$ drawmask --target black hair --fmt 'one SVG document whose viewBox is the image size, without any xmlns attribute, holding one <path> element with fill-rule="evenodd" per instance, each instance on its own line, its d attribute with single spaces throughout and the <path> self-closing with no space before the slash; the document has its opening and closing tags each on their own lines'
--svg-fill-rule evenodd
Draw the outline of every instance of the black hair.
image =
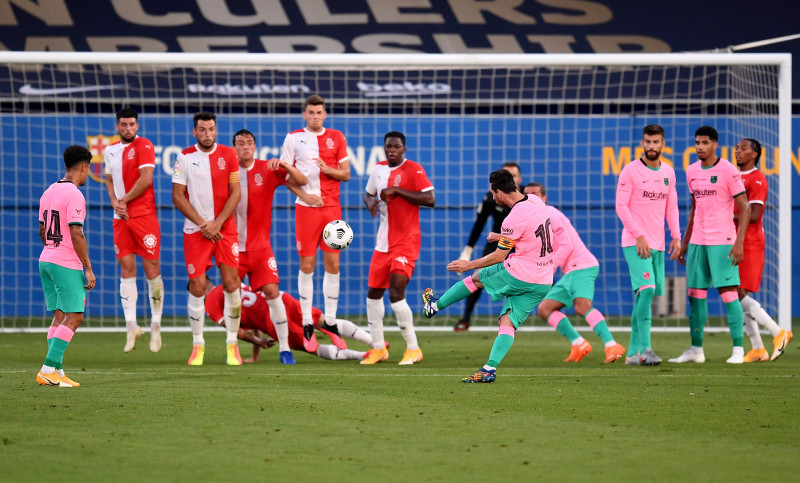
<svg viewBox="0 0 800 483">
<path fill-rule="evenodd" d="M 83 146 L 75 145 L 71 145 L 64 150 L 63 157 L 66 170 L 69 170 L 82 163 L 90 164 L 92 157 L 92 155 L 89 149 Z"/>
<path fill-rule="evenodd" d="M 695 137 L 700 136 L 706 136 L 713 142 L 718 142 L 718 133 L 716 129 L 710 126 L 703 126 L 698 128 L 695 133 Z"/>
<path fill-rule="evenodd" d="M 752 138 L 745 138 L 744 140 L 749 142 L 752 148 L 756 153 L 754 166 L 758 166 L 762 152 L 762 147 L 761 143 L 757 140 Z"/>
<path fill-rule="evenodd" d="M 386 133 L 384 137 L 384 144 L 389 137 L 395 137 L 400 139 L 404 148 L 406 145 L 406 138 L 404 134 L 398 131 L 393 131 Z"/>
<path fill-rule="evenodd" d="M 489 179 L 492 191 L 501 191 L 507 194 L 517 191 L 517 186 L 511 173 L 505 169 L 501 169 L 491 173 Z"/>
<path fill-rule="evenodd" d="M 214 121 L 216 125 L 216 115 L 212 113 L 203 111 L 194 114 L 193 119 L 193 127 L 197 127 L 199 120 L 206 121 Z"/>
<path fill-rule="evenodd" d="M 648 135 L 652 136 L 655 135 L 660 135 L 661 137 L 665 137 L 665 131 L 663 127 L 659 125 L 655 124 L 651 124 L 644 127 L 642 131 L 643 135 Z"/>
<path fill-rule="evenodd" d="M 233 137 L 232 144 L 234 144 L 235 146 L 237 136 L 251 136 L 255 143 L 255 137 L 253 133 L 246 129 L 241 129 L 235 133 Z"/>
<path fill-rule="evenodd" d="M 116 117 L 117 123 L 122 118 L 132 118 L 138 121 L 138 114 L 135 110 L 128 108 L 124 108 L 117 112 Z"/>
<path fill-rule="evenodd" d="M 531 182 L 526 185 L 526 187 L 538 187 L 542 196 L 546 195 L 546 191 L 545 187 L 542 183 L 536 182 Z"/>
<path fill-rule="evenodd" d="M 515 162 L 511 161 L 512 162 L 507 162 L 502 165 L 503 168 L 509 167 L 513 167 L 517 169 L 517 170 L 521 172 L 521 170 L 519 164 Z"/>
</svg>

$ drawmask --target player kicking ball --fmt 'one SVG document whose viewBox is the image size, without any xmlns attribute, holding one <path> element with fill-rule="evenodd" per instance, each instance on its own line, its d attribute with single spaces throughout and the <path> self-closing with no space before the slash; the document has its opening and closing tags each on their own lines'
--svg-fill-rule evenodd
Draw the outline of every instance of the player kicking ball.
<svg viewBox="0 0 800 483">
<path fill-rule="evenodd" d="M 493 301 L 504 300 L 498 323 L 499 330 L 486 364 L 473 374 L 463 379 L 464 383 L 493 383 L 496 378 L 496 369 L 512 346 L 516 330 L 548 292 L 553 280 L 553 248 L 551 244 L 550 221 L 545 203 L 537 197 L 528 197 L 520 192 L 512 176 L 508 171 L 501 169 L 490 174 L 491 191 L 497 204 L 512 209 L 503 223 L 497 250 L 481 258 L 472 261 L 456 260 L 449 263 L 446 268 L 454 273 L 478 269 L 478 271 L 451 286 L 440 298 L 436 298 L 432 289 L 426 289 L 422 295 L 425 316 L 431 318 L 439 311 L 483 288 L 492 296 Z"/>
</svg>

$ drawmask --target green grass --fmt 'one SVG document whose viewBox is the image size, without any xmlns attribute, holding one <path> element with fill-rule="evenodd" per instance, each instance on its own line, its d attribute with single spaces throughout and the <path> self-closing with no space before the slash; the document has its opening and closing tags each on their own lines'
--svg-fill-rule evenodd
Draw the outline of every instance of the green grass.
<svg viewBox="0 0 800 483">
<path fill-rule="evenodd" d="M 45 353 L 44 334 L 0 334 L 0 459 L 4 481 L 307 481 L 311 480 L 392 481 L 530 481 L 539 477 L 552 481 L 728 481 L 792 479 L 800 468 L 800 344 L 793 343 L 777 362 L 731 366 L 724 363 L 731 351 L 728 334 L 706 334 L 706 364 L 698 365 L 665 364 L 651 368 L 602 364 L 602 346 L 595 336 L 586 334 L 596 350 L 579 364 L 565 364 L 568 344 L 554 333 L 520 333 L 494 384 L 470 385 L 458 382 L 486 361 L 494 333 L 419 333 L 426 359 L 413 367 L 396 366 L 404 346 L 399 333 L 389 333 L 391 362 L 372 366 L 326 361 L 296 352 L 298 366 L 280 366 L 273 348 L 257 364 L 234 368 L 225 366 L 223 333 L 207 333 L 206 366 L 186 367 L 191 337 L 185 333 L 166 333 L 161 353 L 149 353 L 146 335 L 133 353 L 123 355 L 124 334 L 78 333 L 65 356 L 67 373 L 83 385 L 75 389 L 38 387 L 33 380 Z M 662 358 L 673 357 L 689 346 L 686 334 L 654 334 L 654 345 Z"/>
</svg>

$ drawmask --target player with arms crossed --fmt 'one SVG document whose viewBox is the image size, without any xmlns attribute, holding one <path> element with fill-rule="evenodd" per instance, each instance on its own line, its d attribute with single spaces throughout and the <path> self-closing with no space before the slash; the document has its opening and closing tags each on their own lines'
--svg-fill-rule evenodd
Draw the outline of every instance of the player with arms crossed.
<svg viewBox="0 0 800 483">
<path fill-rule="evenodd" d="M 92 155 L 85 147 L 73 145 L 66 148 L 63 154 L 66 173 L 61 180 L 49 186 L 40 199 L 39 212 L 39 236 L 44 246 L 39 259 L 39 270 L 48 312 L 53 310 L 53 319 L 47 335 L 48 351 L 43 365 L 37 374 L 36 382 L 41 385 L 67 387 L 79 387 L 78 383 L 66 376 L 63 370 L 63 356 L 75 332 L 82 322 L 85 309 L 86 290 L 95 287 L 96 278 L 93 272 L 83 229 L 86 213 L 86 201 L 78 187 L 84 185 L 89 174 Z"/>
<path fill-rule="evenodd" d="M 511 173 L 503 169 L 490 174 L 490 184 L 494 199 L 500 205 L 511 209 L 502 226 L 497 251 L 474 261 L 454 260 L 447 265 L 448 270 L 462 273 L 469 270 L 480 269 L 452 286 L 438 300 L 430 287 L 422 295 L 425 316 L 431 318 L 440 310 L 467 297 L 481 287 L 485 288 L 495 302 L 504 298 L 504 304 L 499 317 L 499 330 L 486 364 L 472 375 L 461 380 L 466 383 L 493 383 L 496 378 L 496 369 L 513 344 L 515 331 L 548 292 L 553 280 L 553 269 L 551 225 L 545 203 L 536 196 L 528 197 L 519 191 Z"/>
<path fill-rule="evenodd" d="M 368 357 L 360 364 L 373 364 L 389 359 L 383 334 L 383 319 L 385 312 L 383 298 L 384 292 L 388 287 L 390 303 L 397 319 L 397 323 L 406 342 L 407 348 L 399 364 L 408 365 L 420 362 L 423 358 L 413 326 L 413 315 L 405 297 L 406 288 L 420 254 L 421 234 L 419 219 L 419 206 L 433 207 L 435 203 L 434 188 L 421 165 L 405 158 L 406 146 L 405 135 L 395 130 L 384 135 L 384 149 L 387 160 L 379 162 L 371 172 L 364 197 L 364 202 L 373 218 L 380 215 L 380 222 L 368 277 L 367 314 L 373 349 Z"/>
<path fill-rule="evenodd" d="M 323 127 L 327 114 L 324 101 L 319 95 L 312 95 L 305 100 L 303 115 L 307 127 L 291 132 L 286 136 L 282 149 L 281 160 L 298 168 L 308 178 L 308 183 L 300 188 L 288 182 L 287 187 L 298 196 L 295 213 L 297 250 L 300 258 L 300 268 L 298 276 L 298 289 L 302 310 L 307 352 L 315 352 L 317 343 L 315 336 L 311 311 L 314 290 L 313 275 L 316 262 L 317 246 L 322 250 L 325 273 L 323 280 L 323 292 L 325 299 L 325 330 L 337 336 L 336 317 L 340 288 L 340 252 L 329 247 L 322 241 L 322 234 L 327 223 L 341 218 L 340 183 L 350 179 L 350 166 L 345 137 L 340 131 Z"/>
<path fill-rule="evenodd" d="M 591 352 L 592 348 L 589 342 L 579 335 L 561 309 L 574 305 L 576 313 L 585 319 L 588 324 L 604 343 L 606 357 L 603 363 L 613 363 L 624 354 L 624 347 L 615 341 L 601 312 L 592 306 L 596 279 L 599 273 L 599 262 L 585 245 L 567 217 L 555 207 L 547 205 L 548 214 L 551 224 L 553 255 L 553 272 L 558 267 L 562 268 L 563 276 L 549 291 L 538 307 L 538 315 L 557 331 L 571 341 L 570 354 L 564 362 L 578 362 Z M 525 186 L 525 194 L 539 197 L 543 202 L 547 203 L 546 189 L 543 184 L 534 182 Z"/>
<path fill-rule="evenodd" d="M 264 293 L 243 284 L 242 289 L 242 310 L 238 338 L 253 343 L 253 356 L 243 362 L 257 362 L 261 348 L 270 348 L 277 336 L 276 327 L 270 315 L 269 307 Z M 292 350 L 304 351 L 304 333 L 300 303 L 288 293 L 280 292 L 282 302 L 286 308 L 289 332 L 288 340 Z M 334 360 L 361 360 L 366 356 L 366 352 L 340 348 L 331 344 L 318 344 L 317 352 L 311 353 L 323 359 Z M 223 290 L 210 284 L 205 302 L 206 312 L 212 320 L 224 326 L 223 307 Z M 366 344 L 370 344 L 371 338 L 368 333 L 348 320 L 338 319 L 339 328 L 343 335 Z M 321 327 L 325 320 L 323 313 L 318 308 L 312 307 L 316 327 Z M 266 333 L 271 339 L 260 339 L 260 332 Z"/>
<path fill-rule="evenodd" d="M 708 316 L 707 291 L 708 287 L 717 287 L 726 309 L 733 347 L 728 363 L 744 363 L 743 338 L 743 311 L 737 295 L 739 280 L 738 264 L 742 261 L 744 251 L 743 244 L 750 220 L 748 201 L 739 171 L 728 161 L 717 157 L 715 153 L 718 143 L 718 133 L 713 127 L 703 126 L 695 131 L 695 144 L 698 160 L 687 168 L 686 174 L 692 201 L 684 238 L 678 262 L 686 265 L 688 290 L 690 305 L 690 322 L 691 347 L 681 355 L 668 361 L 676 363 L 694 362 L 699 363 L 705 362 L 703 347 L 704 327 Z M 737 231 L 732 216 L 734 205 L 739 209 L 740 223 Z"/>
<path fill-rule="evenodd" d="M 488 191 L 476 209 L 476 218 L 466 245 L 459 256 L 460 260 L 470 260 L 475 246 L 489 218 L 492 217 L 493 223 L 490 232 L 499 233 L 503 222 L 509 212 L 508 208 L 499 205 L 495 202 L 491 191 Z M 452 327 L 455 332 L 469 331 L 471 315 L 483 291 L 479 288 L 467 298 L 463 317 Z M 501 167 L 511 173 L 518 187 L 521 186 L 520 166 L 515 162 L 506 162 Z M 487 241 L 480 257 L 486 256 L 497 249 L 497 242 Z"/>
<path fill-rule="evenodd" d="M 744 331 L 750 338 L 753 348 L 745 355 L 744 363 L 773 360 L 781 356 L 792 337 L 792 332 L 780 328 L 764 309 L 749 293 L 759 292 L 764 263 L 765 236 L 762 223 L 763 211 L 769 188 L 767 178 L 758 168 L 762 150 L 760 142 L 754 139 L 741 139 L 735 149 L 735 155 L 745 188 L 750 210 L 749 224 L 744 242 L 744 255 L 739 267 L 740 284 L 738 294 L 744 314 Z M 765 348 L 759 330 L 759 325 L 770 331 L 773 338 L 774 348 L 771 357 Z M 734 207 L 734 222 L 738 228 L 739 214 L 737 207 Z"/>
<path fill-rule="evenodd" d="M 619 176 L 616 194 L 616 212 L 622 223 L 621 245 L 629 270 L 632 288 L 635 295 L 633 311 L 631 318 L 631 335 L 626 364 L 651 366 L 660 364 L 662 359 L 654 353 L 651 343 L 652 302 L 655 295 L 664 295 L 665 258 L 665 219 L 672 239 L 669 245 L 670 260 L 676 260 L 681 250 L 681 238 L 675 173 L 673 168 L 661 160 L 661 154 L 664 147 L 665 131 L 660 125 L 652 124 L 644 127 L 641 144 L 644 150 L 641 158 L 625 166 Z"/>
<path fill-rule="evenodd" d="M 304 186 L 307 182 L 306 176 L 287 162 L 275 158 L 268 160 L 259 160 L 254 157 L 257 149 L 254 134 L 246 129 L 241 129 L 233 136 L 233 144 L 239 159 L 241 194 L 241 198 L 236 209 L 236 222 L 239 235 L 239 262 L 238 277 L 243 280 L 247 275 L 251 285 L 258 288 L 266 298 L 271 318 L 274 322 L 280 351 L 279 358 L 283 364 L 295 364 L 289 345 L 289 330 L 287 324 L 286 309 L 280 296 L 278 270 L 277 263 L 272 250 L 270 239 L 273 196 L 278 186 L 285 184 L 288 179 L 298 186 Z"/>
<path fill-rule="evenodd" d="M 140 255 L 147 282 L 151 313 L 150 336 L 150 350 L 157 353 L 162 346 L 160 330 L 164 299 L 164 287 L 159 264 L 161 235 L 157 214 L 153 184 L 153 176 L 155 165 L 155 154 L 152 142 L 138 135 L 138 113 L 132 109 L 122 109 L 116 115 L 116 128 L 122 140 L 107 147 L 104 152 L 106 189 L 114 211 L 113 227 L 115 252 L 121 269 L 120 297 L 127 328 L 127 339 L 124 352 L 131 352 L 142 332 L 137 322 L 136 311 L 138 292 L 136 281 L 136 255 Z"/>
<path fill-rule="evenodd" d="M 242 365 L 237 342 L 237 336 L 241 309 L 240 282 L 238 275 L 238 232 L 233 214 L 241 198 L 237 155 L 233 149 L 216 143 L 217 130 L 215 114 L 207 112 L 199 112 L 193 116 L 193 134 L 198 142 L 178 155 L 172 179 L 173 184 L 172 195 L 174 205 L 186 217 L 183 232 L 184 257 L 189 278 L 188 315 L 193 337 L 193 350 L 187 364 L 199 366 L 203 364 L 205 344 L 203 336 L 206 271 L 211 265 L 212 255 L 216 261 L 220 271 L 225 301 L 224 308 L 227 332 L 227 365 Z"/>
</svg>

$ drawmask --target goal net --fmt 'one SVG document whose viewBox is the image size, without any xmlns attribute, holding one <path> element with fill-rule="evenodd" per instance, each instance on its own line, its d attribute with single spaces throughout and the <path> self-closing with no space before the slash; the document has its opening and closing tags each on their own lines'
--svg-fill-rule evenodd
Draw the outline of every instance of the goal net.
<svg viewBox="0 0 800 483">
<path fill-rule="evenodd" d="M 363 193 L 370 170 L 383 156 L 383 134 L 394 129 L 407 134 L 407 157 L 422 163 L 435 187 L 436 208 L 421 208 L 422 251 L 406 294 L 419 326 L 452 325 L 464 310 L 463 302 L 448 309 L 448 318 L 425 319 L 421 314 L 420 293 L 428 286 L 442 292 L 459 278 L 444 267 L 461 253 L 476 218 L 476 207 L 488 189 L 488 174 L 510 160 L 519 163 L 524 183 L 535 181 L 545 184 L 550 202 L 567 215 L 601 264 L 594 302 L 614 326 L 628 327 L 633 300 L 627 269 L 619 244 L 621 227 L 614 208 L 616 182 L 623 166 L 640 156 L 641 127 L 653 122 L 667 130 L 663 159 L 675 166 L 683 230 L 690 204 L 684 169 L 694 159 L 694 130 L 701 125 L 713 125 L 720 133 L 718 156 L 733 160 L 733 148 L 742 137 L 757 138 L 765 148 L 760 165 L 771 185 L 763 219 L 767 243 L 764 276 L 758 300 L 786 328 L 790 323 L 790 118 L 789 55 L 770 54 L 544 55 L 341 55 L 74 53 L 0 52 L 0 143 L 3 238 L 0 253 L 0 329 L 45 327 L 48 323 L 37 267 L 40 244 L 36 231 L 38 199 L 45 188 L 63 174 L 62 150 L 69 144 L 87 145 L 95 155 L 91 178 L 83 189 L 89 206 L 85 229 L 98 284 L 87 296 L 87 327 L 125 327 L 119 300 L 119 270 L 113 249 L 112 212 L 103 183 L 103 147 L 116 140 L 114 113 L 127 106 L 140 112 L 140 135 L 152 140 L 156 151 L 155 187 L 162 233 L 162 269 L 166 290 L 163 325 L 185 327 L 187 295 L 181 236 L 183 217 L 171 203 L 171 171 L 177 154 L 196 140 L 191 136 L 192 114 L 203 109 L 218 114 L 218 142 L 230 145 L 233 133 L 244 127 L 256 134 L 259 158 L 277 157 L 286 133 L 305 126 L 301 114 L 305 97 L 318 93 L 328 101 L 326 126 L 344 131 L 348 141 L 352 178 L 342 185 L 343 216 L 355 230 L 355 242 L 342 253 L 340 315 L 363 321 L 369 267 L 377 225 L 363 205 Z M 273 209 L 272 242 L 284 291 L 297 294 L 298 257 L 295 250 L 293 196 L 280 188 Z M 667 260 L 667 296 L 655 302 L 654 328 L 686 327 L 685 268 Z M 499 307 L 484 294 L 473 311 L 473 326 L 494 326 Z M 723 327 L 724 309 L 716 294 L 710 294 L 711 323 Z M 314 306 L 322 307 L 322 266 L 317 262 Z M 146 296 L 139 295 L 139 324 L 150 319 Z M 474 255 L 481 254 L 491 221 L 475 246 Z M 146 295 L 146 282 L 139 264 L 138 287 Z M 527 325 L 543 325 L 531 315 Z"/>
</svg>

